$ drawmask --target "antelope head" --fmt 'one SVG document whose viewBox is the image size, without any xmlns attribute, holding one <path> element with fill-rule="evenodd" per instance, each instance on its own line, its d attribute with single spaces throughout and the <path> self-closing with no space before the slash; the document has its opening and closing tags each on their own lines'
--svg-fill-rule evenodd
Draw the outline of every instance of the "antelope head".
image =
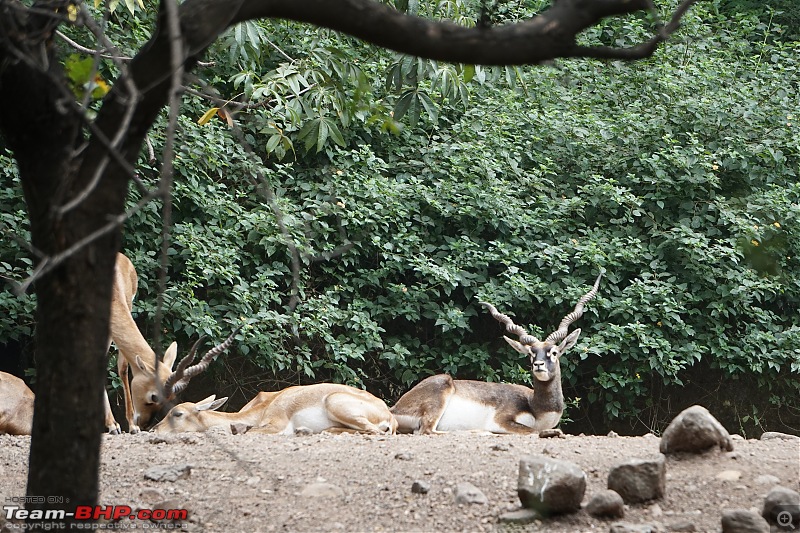
<svg viewBox="0 0 800 533">
<path fill-rule="evenodd" d="M 162 421 L 153 428 L 153 432 L 160 433 L 185 432 L 199 432 L 207 430 L 209 425 L 204 419 L 204 414 L 211 411 L 215 411 L 221 407 L 227 401 L 228 397 L 217 399 L 214 394 L 197 403 L 185 402 L 172 408 Z"/>
<path fill-rule="evenodd" d="M 153 417 L 168 403 L 173 402 L 179 392 L 185 388 L 193 377 L 205 371 L 215 357 L 223 352 L 232 344 L 234 336 L 239 332 L 238 328 L 224 341 L 207 352 L 198 363 L 190 366 L 196 356 L 196 351 L 203 339 L 199 339 L 190 350 L 189 354 L 179 362 L 177 368 L 172 369 L 177 355 L 177 345 L 173 342 L 166 352 L 162 361 L 157 361 L 155 370 L 137 355 L 136 362 L 140 372 L 135 372 L 131 381 L 131 393 L 134 411 L 134 424 L 143 429 L 147 427 Z"/>
<path fill-rule="evenodd" d="M 531 364 L 532 373 L 535 379 L 541 382 L 548 382 L 554 379 L 560 380 L 560 367 L 559 360 L 560 356 L 574 346 L 581 332 L 579 328 L 574 330 L 570 333 L 568 329 L 570 325 L 582 316 L 585 304 L 597 294 L 602 273 L 596 280 L 591 290 L 580 299 L 573 311 L 565 316 L 561 321 L 557 329 L 542 341 L 526 332 L 521 326 L 515 324 L 509 316 L 501 313 L 492 305 L 486 302 L 479 302 L 485 307 L 495 319 L 505 326 L 507 332 L 517 336 L 519 340 L 515 340 L 506 336 L 502 338 L 518 352 L 529 356 Z"/>
</svg>

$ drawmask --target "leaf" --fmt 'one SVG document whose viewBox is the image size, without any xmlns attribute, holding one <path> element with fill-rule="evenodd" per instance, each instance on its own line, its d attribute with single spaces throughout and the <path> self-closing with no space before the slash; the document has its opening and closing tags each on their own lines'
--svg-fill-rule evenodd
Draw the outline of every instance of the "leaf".
<svg viewBox="0 0 800 533">
<path fill-rule="evenodd" d="M 438 111 L 437 107 L 431 99 L 428 94 L 424 93 L 419 93 L 419 100 L 424 108 L 429 117 L 432 122 L 438 122 Z"/>
<path fill-rule="evenodd" d="M 465 65 L 463 71 L 463 79 L 465 83 L 468 83 L 474 78 L 476 70 L 475 69 L 475 65 Z"/>
<path fill-rule="evenodd" d="M 198 125 L 204 125 L 208 123 L 219 110 L 219 107 L 212 107 L 206 111 L 198 121 L 197 120 Z"/>
</svg>

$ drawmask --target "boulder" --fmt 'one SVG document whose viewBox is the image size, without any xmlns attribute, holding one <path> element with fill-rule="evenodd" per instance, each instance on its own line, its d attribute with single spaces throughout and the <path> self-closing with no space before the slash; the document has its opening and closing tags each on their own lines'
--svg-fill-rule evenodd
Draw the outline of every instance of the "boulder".
<svg viewBox="0 0 800 533">
<path fill-rule="evenodd" d="M 702 406 L 696 405 L 686 409 L 673 419 L 662 435 L 660 446 L 660 451 L 665 454 L 680 452 L 701 453 L 716 447 L 726 451 L 733 451 L 733 442 L 727 430 Z"/>
<path fill-rule="evenodd" d="M 518 484 L 518 494 L 523 506 L 535 510 L 544 516 L 574 512 L 579 510 L 586 488 L 586 475 L 576 464 L 569 462 L 538 455 L 524 457 L 520 460 Z"/>
<path fill-rule="evenodd" d="M 633 459 L 612 468 L 609 473 L 607 487 L 620 495 L 625 503 L 637 503 L 662 498 L 665 492 L 666 482 L 666 461 L 664 455 L 660 454 L 657 458 L 649 459 Z"/>
</svg>

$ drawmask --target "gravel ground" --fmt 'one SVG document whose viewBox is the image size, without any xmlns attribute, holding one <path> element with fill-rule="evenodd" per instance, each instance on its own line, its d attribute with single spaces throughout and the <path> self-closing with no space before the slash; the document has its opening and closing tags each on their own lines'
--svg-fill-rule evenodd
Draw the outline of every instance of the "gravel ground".
<svg viewBox="0 0 800 533">
<path fill-rule="evenodd" d="M 519 458 L 528 454 L 542 454 L 576 463 L 587 473 L 588 483 L 584 505 L 592 495 L 606 488 L 608 469 L 627 459 L 657 456 L 660 439 L 651 435 L 640 437 L 571 436 L 545 439 L 534 436 L 501 436 L 468 434 L 375 436 L 326 434 L 305 436 L 233 435 L 212 432 L 203 434 L 156 435 L 151 433 L 104 436 L 100 503 L 142 509 L 188 509 L 188 521 L 161 526 L 196 532 L 417 531 L 433 532 L 522 531 L 523 527 L 500 522 L 499 515 L 521 507 L 516 493 Z M 626 507 L 624 522 L 660 524 L 664 530 L 718 532 L 723 509 L 760 509 L 764 496 L 776 483 L 798 491 L 800 480 L 800 440 L 737 440 L 734 451 L 668 458 L 666 496 L 660 501 Z M 29 438 L 0 435 L 0 496 L 7 505 L 11 498 L 24 495 Z M 613 521 L 597 519 L 582 511 L 525 525 L 524 531 L 570 532 L 608 531 Z M 457 483 L 470 482 L 487 495 L 487 504 L 458 505 L 453 500 Z M 148 521 L 124 520 L 106 525 L 116 529 L 150 529 L 158 524 Z M 425 481 L 430 487 L 428 494 L 412 494 L 413 481 Z M 18 524 L 0 517 L 0 528 L 14 529 Z"/>
</svg>

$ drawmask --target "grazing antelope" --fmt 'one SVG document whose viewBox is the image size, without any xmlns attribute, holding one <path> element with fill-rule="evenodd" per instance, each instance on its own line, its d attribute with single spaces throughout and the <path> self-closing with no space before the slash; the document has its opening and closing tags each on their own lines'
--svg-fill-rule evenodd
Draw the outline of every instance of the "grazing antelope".
<svg viewBox="0 0 800 533">
<path fill-rule="evenodd" d="M 0 434 L 5 433 L 13 435 L 31 435 L 34 403 L 34 394 L 23 380 L 13 375 L 0 371 Z"/>
<path fill-rule="evenodd" d="M 228 348 L 236 331 L 225 341 L 208 352 L 197 365 L 187 366 L 193 359 L 198 343 L 173 371 L 177 354 L 177 345 L 174 341 L 166 351 L 162 360 L 157 361 L 156 355 L 142 335 L 132 316 L 132 301 L 137 289 L 138 277 L 132 262 L 120 252 L 117 256 L 111 306 L 109 347 L 112 339 L 119 351 L 117 366 L 123 387 L 126 417 L 130 433 L 136 433 L 148 425 L 153 416 L 168 402 L 174 400 L 177 394 L 187 386 L 190 379 L 206 369 L 212 358 Z M 105 426 L 110 433 L 120 433 L 120 427 L 115 420 L 106 393 L 105 400 Z M 133 374 L 129 384 L 128 369 Z"/>
<path fill-rule="evenodd" d="M 255 428 L 250 432 L 291 435 L 297 430 L 305 430 L 315 433 L 324 432 L 359 432 L 377 434 L 395 434 L 397 423 L 384 402 L 366 391 L 340 384 L 322 383 L 305 386 L 294 386 L 275 392 L 261 392 L 238 412 L 234 413 L 215 412 L 228 398 L 217 400 L 212 396 L 196 404 L 187 402 L 174 407 L 153 430 L 157 432 L 204 431 L 211 427 L 242 423 Z"/>
<path fill-rule="evenodd" d="M 427 434 L 467 430 L 506 434 L 526 434 L 554 428 L 559 422 L 564 408 L 559 357 L 576 344 L 581 329 L 568 333 L 568 327 L 582 316 L 585 304 L 597 294 L 601 276 L 597 278 L 592 289 L 581 298 L 573 311 L 562 319 L 557 330 L 550 334 L 543 342 L 532 336 L 489 303 L 481 302 L 489 311 L 493 317 L 505 326 L 506 331 L 519 337 L 519 341 L 504 336 L 505 340 L 517 351 L 530 357 L 533 379 L 533 389 L 519 385 L 455 379 L 445 373 L 426 378 L 401 397 L 391 410 L 398 422 L 398 432 Z"/>
</svg>

